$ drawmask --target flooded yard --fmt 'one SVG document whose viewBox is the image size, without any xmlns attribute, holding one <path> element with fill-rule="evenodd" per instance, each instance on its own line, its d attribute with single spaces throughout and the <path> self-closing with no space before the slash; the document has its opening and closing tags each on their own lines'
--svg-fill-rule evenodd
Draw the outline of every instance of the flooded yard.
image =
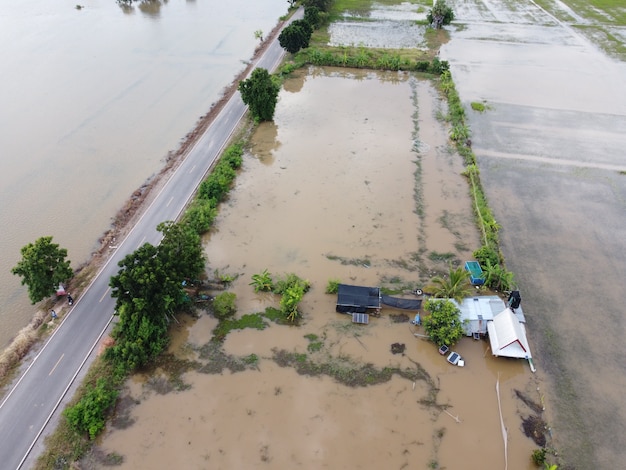
<svg viewBox="0 0 626 470">
<path fill-rule="evenodd" d="M 431 83 L 406 74 L 320 69 L 311 69 L 289 79 L 281 92 L 274 123 L 263 123 L 256 131 L 242 171 L 206 245 L 210 271 L 240 275 L 229 290 L 237 294 L 237 316 L 261 311 L 279 301 L 270 294 L 255 294 L 250 284 L 251 276 L 266 269 L 278 276 L 293 272 L 313 284 L 300 306 L 304 317 L 301 326 L 282 326 L 269 322 L 264 330 L 238 330 L 227 335 L 220 353 L 245 366 L 214 373 L 206 352 L 216 320 L 206 314 L 177 328 L 172 349 L 178 356 L 199 361 L 200 366 L 182 377 L 189 389 L 161 394 L 145 378 L 135 377 L 125 392 L 132 402 L 124 425 L 109 427 L 97 450 L 123 456 L 122 468 L 183 467 L 187 468 L 316 467 L 345 468 L 504 468 L 505 452 L 495 385 L 499 379 L 503 420 L 508 433 L 508 469 L 531 470 L 530 453 L 538 446 L 522 432 L 522 419 L 534 413 L 518 396 L 539 403 L 543 392 L 525 362 L 492 358 L 486 342 L 465 338 L 454 348 L 467 360 L 464 368 L 449 366 L 433 344 L 413 335 L 424 331 L 410 324 L 406 312 L 387 308 L 367 325 L 353 325 L 349 317 L 335 312 L 336 296 L 323 293 L 330 277 L 355 285 L 422 285 L 430 273 L 448 269 L 431 253 L 448 253 L 456 262 L 465 259 L 479 244 L 460 158 L 449 150 L 445 125 L 436 118 L 445 106 Z M 345 364 L 360 364 L 367 373 L 363 383 L 347 378 Z M 322 374 L 307 375 L 303 358 L 325 365 Z M 393 354 L 391 344 L 405 345 L 403 354 Z"/>
</svg>

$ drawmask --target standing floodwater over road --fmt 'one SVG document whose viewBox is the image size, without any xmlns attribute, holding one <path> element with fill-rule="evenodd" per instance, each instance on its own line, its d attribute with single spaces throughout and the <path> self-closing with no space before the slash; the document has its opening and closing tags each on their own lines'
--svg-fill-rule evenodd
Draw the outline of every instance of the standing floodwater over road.
<svg viewBox="0 0 626 470">
<path fill-rule="evenodd" d="M 0 13 L 0 56 L 3 62 L 0 77 L 0 140 L 3 146 L 0 164 L 0 227 L 0 252 L 3 262 L 0 272 L 0 347 L 5 347 L 11 338 L 30 321 L 35 309 L 27 299 L 26 290 L 9 270 L 20 259 L 20 248 L 42 236 L 52 235 L 55 242 L 68 249 L 73 268 L 86 261 L 117 211 L 137 188 L 161 169 L 168 152 L 176 149 L 183 138 L 242 69 L 259 43 L 254 34 L 257 29 L 269 34 L 289 6 L 282 0 L 210 2 L 163 2 L 135 3 L 125 8 L 113 0 L 92 0 L 79 10 L 74 3 L 8 0 Z"/>
<path fill-rule="evenodd" d="M 626 435 L 626 401 L 622 398 L 626 384 L 623 301 L 621 284 L 626 275 L 624 239 L 626 232 L 626 163 L 623 152 L 626 147 L 626 97 L 622 89 L 626 79 L 626 66 L 600 52 L 571 25 L 581 23 L 572 15 L 571 24 L 558 20 L 531 2 L 516 3 L 514 12 L 502 4 L 489 3 L 488 10 L 469 4 L 459 5 L 456 14 L 459 27 L 452 27 L 451 40 L 442 50 L 441 57 L 449 61 L 458 90 L 469 111 L 472 139 L 488 199 L 502 228 L 501 235 L 508 268 L 514 271 L 524 298 L 530 334 L 541 375 L 550 379 L 553 389 L 550 407 L 556 410 L 551 425 L 565 461 L 579 469 L 622 468 L 626 460 L 622 436 Z M 486 101 L 486 113 L 472 112 L 469 103 Z"/>
</svg>

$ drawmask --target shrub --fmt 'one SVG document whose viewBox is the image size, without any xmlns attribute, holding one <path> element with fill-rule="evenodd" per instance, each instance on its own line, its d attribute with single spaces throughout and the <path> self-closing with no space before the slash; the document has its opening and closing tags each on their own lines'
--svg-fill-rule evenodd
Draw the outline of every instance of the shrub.
<svg viewBox="0 0 626 470">
<path fill-rule="evenodd" d="M 195 231 L 199 234 L 204 234 L 210 229 L 218 213 L 215 199 L 196 199 L 189 207 L 185 213 L 182 222 L 187 224 Z"/>
<path fill-rule="evenodd" d="M 485 245 L 473 252 L 474 258 L 478 261 L 481 266 L 487 266 L 488 262 L 492 265 L 498 265 L 500 260 L 498 253 L 495 249 L 490 246 Z"/>
<path fill-rule="evenodd" d="M 307 292 L 310 287 L 309 281 L 304 280 L 292 273 L 290 273 L 283 279 L 279 279 L 274 287 L 273 292 L 277 294 L 283 294 L 291 287 L 295 285 L 299 285 L 302 289 L 303 293 Z"/>
<path fill-rule="evenodd" d="M 254 287 L 255 292 L 271 292 L 274 287 L 272 276 L 266 268 L 262 273 L 258 274 L 254 274 L 252 277 L 252 281 L 249 285 Z"/>
<path fill-rule="evenodd" d="M 328 294 L 336 294 L 338 291 L 338 286 L 341 282 L 340 280 L 336 279 L 329 279 L 328 282 L 325 292 Z"/>
<path fill-rule="evenodd" d="M 281 309 L 289 321 L 295 321 L 299 315 L 298 306 L 304 295 L 305 291 L 305 287 L 303 283 L 295 283 L 290 285 L 283 291 L 280 303 Z"/>
<path fill-rule="evenodd" d="M 431 68 L 431 64 L 427 61 L 417 61 L 416 65 L 415 66 L 416 71 L 423 72 L 427 72 Z"/>
<path fill-rule="evenodd" d="M 103 377 L 97 380 L 96 386 L 88 391 L 79 402 L 65 410 L 64 414 L 70 425 L 77 433 L 87 433 L 90 439 L 94 439 L 101 431 L 105 427 L 107 410 L 115 403 L 118 393 Z"/>
<path fill-rule="evenodd" d="M 215 297 L 213 301 L 213 313 L 219 320 L 223 320 L 228 318 L 234 315 L 236 311 L 236 307 L 235 303 L 236 299 L 236 294 L 228 292 L 223 292 Z"/>
<path fill-rule="evenodd" d="M 484 103 L 476 102 L 471 102 L 471 107 L 474 111 L 481 112 L 485 112 L 486 108 L 485 104 Z"/>
<path fill-rule="evenodd" d="M 546 452 L 547 452 L 545 448 L 541 448 L 533 451 L 532 456 L 531 455 L 533 462 L 536 466 L 542 466 L 545 464 L 546 460 Z"/>
<path fill-rule="evenodd" d="M 433 74 L 440 75 L 444 72 L 449 71 L 449 65 L 448 61 L 443 61 L 438 58 L 439 57 L 434 57 L 430 65 L 430 70 Z"/>
<path fill-rule="evenodd" d="M 240 144 L 233 144 L 226 149 L 220 161 L 221 164 L 227 165 L 234 170 L 236 170 L 240 168 L 243 162 L 243 146 Z"/>
<path fill-rule="evenodd" d="M 213 199 L 219 202 L 223 201 L 230 189 L 232 183 L 236 176 L 235 170 L 227 164 L 218 164 L 213 171 L 200 185 L 198 192 L 198 197 L 202 199 Z"/>
</svg>

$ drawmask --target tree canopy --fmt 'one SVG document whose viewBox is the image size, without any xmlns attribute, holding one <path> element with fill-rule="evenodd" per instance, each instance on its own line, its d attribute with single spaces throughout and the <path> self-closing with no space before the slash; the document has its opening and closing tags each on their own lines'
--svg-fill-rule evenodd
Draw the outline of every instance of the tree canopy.
<svg viewBox="0 0 626 470">
<path fill-rule="evenodd" d="M 238 88 L 244 103 L 249 106 L 250 111 L 255 119 L 262 121 L 272 121 L 278 98 L 278 94 L 280 90 L 280 85 L 277 80 L 272 77 L 266 69 L 262 68 L 256 68 L 248 79 L 240 82 Z"/>
<path fill-rule="evenodd" d="M 111 294 L 116 300 L 116 311 L 120 319 L 114 329 L 112 335 L 116 341 L 115 345 L 107 350 L 107 356 L 128 371 L 144 365 L 162 351 L 168 342 L 167 331 L 170 316 L 173 310 L 185 304 L 186 295 L 183 289 L 182 281 L 187 278 L 196 278 L 204 269 L 205 263 L 199 234 L 191 226 L 170 222 L 163 222 L 156 228 L 165 235 L 158 247 L 147 243 L 117 263 L 121 268 L 118 274 L 110 278 Z"/>
<path fill-rule="evenodd" d="M 160 243 L 158 250 L 160 256 L 170 272 L 170 277 L 176 280 L 181 281 L 185 279 L 196 279 L 203 271 L 205 264 L 205 260 L 201 242 L 201 238 L 191 225 L 176 223 L 170 221 L 160 223 L 156 229 L 163 234 L 163 238 Z"/>
<path fill-rule="evenodd" d="M 448 6 L 444 0 L 436 0 L 434 5 L 427 15 L 427 19 L 429 23 L 433 25 L 435 28 L 440 29 L 445 25 L 450 24 L 454 18 L 454 14 L 452 8 Z"/>
<path fill-rule="evenodd" d="M 304 48 L 308 48 L 313 29 L 311 25 L 307 20 L 296 20 L 282 30 L 278 38 L 280 46 L 288 52 L 293 54 Z"/>
<path fill-rule="evenodd" d="M 425 330 L 431 340 L 439 346 L 445 345 L 450 346 L 456 343 L 462 337 L 464 332 L 462 323 L 459 316 L 460 312 L 453 302 L 446 300 L 441 300 L 429 299 L 424 305 L 424 309 L 431 314 L 424 317 L 422 321 Z"/>
<path fill-rule="evenodd" d="M 45 236 L 21 248 L 22 259 L 11 270 L 12 274 L 22 276 L 21 285 L 27 285 L 30 302 L 34 304 L 55 293 L 59 284 L 63 283 L 73 276 L 73 272 L 70 266 L 70 261 L 66 260 L 67 250 L 52 242 L 52 236 Z"/>
<path fill-rule="evenodd" d="M 317 7 L 320 11 L 325 12 L 329 11 L 330 8 L 333 2 L 333 0 L 303 0 L 302 3 L 305 7 L 308 7 L 312 6 Z"/>
<path fill-rule="evenodd" d="M 322 21 L 322 13 L 318 7 L 314 6 L 305 6 L 304 13 L 304 19 L 313 29 L 317 29 L 320 25 Z"/>
</svg>

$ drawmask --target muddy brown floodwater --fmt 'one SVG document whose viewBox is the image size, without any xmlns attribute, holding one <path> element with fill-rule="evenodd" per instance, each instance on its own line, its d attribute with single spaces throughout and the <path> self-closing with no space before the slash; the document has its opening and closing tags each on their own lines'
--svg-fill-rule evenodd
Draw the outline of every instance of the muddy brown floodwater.
<svg viewBox="0 0 626 470">
<path fill-rule="evenodd" d="M 466 368 L 449 366 L 431 342 L 413 336 L 421 331 L 394 309 L 386 309 L 366 326 L 353 325 L 348 316 L 334 313 L 335 296 L 323 293 L 330 277 L 358 285 L 387 285 L 395 278 L 408 285 L 420 286 L 420 276 L 446 267 L 430 260 L 429 253 L 450 253 L 460 261 L 481 243 L 472 219 L 461 159 L 449 150 L 445 126 L 436 118 L 444 105 L 431 83 L 405 74 L 336 70 L 315 68 L 289 79 L 281 92 L 274 123 L 259 125 L 229 201 L 224 204 L 206 246 L 210 270 L 239 275 L 230 290 L 237 294 L 238 316 L 259 311 L 279 301 L 271 295 L 257 295 L 249 285 L 251 275 L 267 269 L 276 276 L 293 272 L 313 283 L 301 304 L 304 320 L 299 327 L 271 324 L 264 330 L 233 330 L 224 341 L 223 352 L 237 358 L 258 357 L 258 363 L 241 371 L 210 374 L 208 366 L 182 376 L 188 390 L 172 392 L 153 387 L 156 379 L 136 376 L 128 382 L 126 419 L 112 421 L 96 452 L 123 455 L 122 468 L 310 468 L 505 468 L 505 455 L 495 384 L 500 380 L 503 420 L 508 433 L 508 469 L 531 469 L 530 454 L 537 446 L 521 432 L 522 419 L 533 413 L 517 396 L 516 389 L 532 401 L 539 402 L 538 383 L 525 362 L 492 358 L 485 342 L 465 338 L 454 348 L 466 358 Z M 348 360 L 381 369 L 388 367 L 409 371 L 376 385 L 349 387 L 328 376 L 302 376 L 286 361 L 278 360 L 281 355 L 306 354 L 320 362 Z M 183 315 L 170 349 L 181 357 L 207 363 L 205 351 L 217 321 L 203 312 L 197 321 Z M 403 355 L 390 352 L 394 342 L 406 346 Z M 319 351 L 314 352 L 306 335 L 316 335 Z"/>
<path fill-rule="evenodd" d="M 441 58 L 448 60 L 471 127 L 473 144 L 487 198 L 501 227 L 501 246 L 524 298 L 528 330 L 540 375 L 546 374 L 546 401 L 555 440 L 550 444 L 558 449 L 562 469 L 603 469 L 626 468 L 626 407 L 625 330 L 622 281 L 626 276 L 626 252 L 624 248 L 626 229 L 626 95 L 622 91 L 626 78 L 626 64 L 608 57 L 584 37 L 596 28 L 608 28 L 619 38 L 623 29 L 606 20 L 581 19 L 561 2 L 482 1 L 455 2 L 455 16 L 460 20 L 451 31 L 451 41 L 441 49 Z M 488 108 L 485 113 L 471 111 L 470 102 L 485 102 Z M 539 4 L 550 4 L 554 14 L 544 10 Z M 564 2 L 574 6 L 584 2 Z"/>
</svg>

